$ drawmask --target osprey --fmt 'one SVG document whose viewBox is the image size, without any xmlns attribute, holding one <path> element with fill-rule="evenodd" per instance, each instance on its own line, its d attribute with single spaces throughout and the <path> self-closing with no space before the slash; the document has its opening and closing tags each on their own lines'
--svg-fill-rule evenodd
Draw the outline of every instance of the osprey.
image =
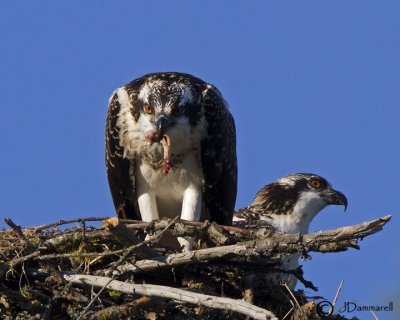
<svg viewBox="0 0 400 320">
<path fill-rule="evenodd" d="M 179 215 L 184 220 L 197 221 L 201 218 L 211 220 L 221 224 L 231 224 L 237 189 L 237 170 L 235 124 L 227 104 L 217 88 L 189 74 L 168 72 L 148 74 L 129 83 L 115 90 L 109 101 L 106 130 L 106 165 L 109 184 L 114 204 L 119 217 L 147 221 Z"/>
<path fill-rule="evenodd" d="M 267 185 L 258 191 L 254 200 L 250 205 L 235 212 L 233 221 L 262 220 L 269 222 L 276 231 L 287 233 L 299 233 L 303 234 L 308 233 L 309 226 L 314 217 L 327 205 L 344 205 L 346 211 L 347 206 L 347 200 L 343 193 L 333 189 L 329 183 L 323 178 L 315 174 L 301 173 L 295 173 L 287 176 Z M 293 275 L 281 273 L 272 275 L 272 280 L 277 283 L 281 283 L 285 282 L 292 290 L 295 287 L 297 280 Z M 282 268 L 285 270 L 293 270 L 298 267 L 300 254 L 292 254 L 282 258 Z"/>
</svg>

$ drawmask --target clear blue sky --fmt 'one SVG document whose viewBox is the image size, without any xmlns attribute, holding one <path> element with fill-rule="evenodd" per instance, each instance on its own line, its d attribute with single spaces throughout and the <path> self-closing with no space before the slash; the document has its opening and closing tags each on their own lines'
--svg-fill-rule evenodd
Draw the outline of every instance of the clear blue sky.
<svg viewBox="0 0 400 320">
<path fill-rule="evenodd" d="M 0 161 L 0 213 L 23 225 L 37 225 L 65 218 L 112 215 L 114 211 L 106 180 L 103 151 L 107 100 L 115 88 L 146 73 L 158 71 L 178 71 L 191 73 L 217 86 L 228 100 L 237 125 L 239 174 L 238 207 L 248 204 L 261 186 L 289 173 L 312 172 L 323 176 L 349 197 L 349 208 L 344 214 L 341 207 L 328 207 L 312 222 L 311 231 L 333 228 L 365 221 L 390 213 L 394 218 L 384 231 L 361 242 L 362 250 L 335 254 L 313 254 L 313 259 L 305 263 L 305 276 L 320 288 L 320 294 L 332 299 L 340 281 L 345 280 L 340 302 L 356 300 L 369 304 L 384 304 L 392 299 L 399 312 L 400 300 L 399 180 L 400 150 L 400 3 L 396 1 L 108 1 L 4 1 L 0 5 L 0 88 L 1 92 Z M 396 319 L 394 313 L 380 313 L 380 319 Z M 364 320 L 373 318 L 364 312 L 357 315 Z"/>
</svg>

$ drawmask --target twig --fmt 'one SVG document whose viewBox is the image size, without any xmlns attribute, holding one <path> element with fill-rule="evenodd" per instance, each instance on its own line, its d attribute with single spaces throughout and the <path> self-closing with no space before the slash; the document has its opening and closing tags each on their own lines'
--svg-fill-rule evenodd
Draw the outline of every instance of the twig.
<svg viewBox="0 0 400 320">
<path fill-rule="evenodd" d="M 35 232 L 39 232 L 43 230 L 58 226 L 67 224 L 76 223 L 80 223 L 88 221 L 100 221 L 110 218 L 108 217 L 90 217 L 86 218 L 79 218 L 68 220 L 60 220 L 57 222 L 40 226 L 34 228 Z"/>
<path fill-rule="evenodd" d="M 15 266 L 19 264 L 27 261 L 34 258 L 38 257 L 41 253 L 41 252 L 37 250 L 38 251 L 36 251 L 32 253 L 21 257 L 15 258 L 14 259 L 10 261 L 10 268 L 14 268 Z"/>
<path fill-rule="evenodd" d="M 82 242 L 85 243 L 86 241 L 86 222 L 84 221 L 81 222 L 82 228 Z"/>
<path fill-rule="evenodd" d="M 299 309 L 301 309 L 301 307 L 296 298 L 289 287 L 288 287 L 286 283 L 283 284 L 284 286 L 287 290 L 293 299 Z"/>
<path fill-rule="evenodd" d="M 97 287 L 105 287 L 110 290 L 118 291 L 129 294 L 135 293 L 140 295 L 153 296 L 177 300 L 193 304 L 201 305 L 212 308 L 225 310 L 229 310 L 249 316 L 255 319 L 259 319 L 278 320 L 273 313 L 267 310 L 255 306 L 243 301 L 229 298 L 224 298 L 191 292 L 171 287 L 145 284 L 132 284 L 110 279 L 111 278 L 85 275 L 79 275 L 63 274 L 66 280 L 76 284 L 84 284 Z"/>
<path fill-rule="evenodd" d="M 328 314 L 332 314 L 333 310 L 334 306 L 335 307 L 337 300 L 342 288 L 343 284 L 344 281 L 342 279 L 338 288 L 332 303 L 332 305 L 330 309 Z"/>
<path fill-rule="evenodd" d="M 121 219 L 121 221 L 127 224 L 128 228 L 138 230 L 144 230 L 152 226 L 156 230 L 162 230 L 167 222 L 168 223 L 167 219 L 160 220 L 151 222 L 146 222 L 134 220 L 125 219 Z M 225 231 L 242 234 L 243 235 L 249 235 L 249 230 L 247 229 L 231 226 L 220 225 Z M 181 224 L 187 226 L 191 226 L 197 228 L 202 228 L 207 225 L 207 221 L 203 222 L 188 221 L 179 219 L 176 224 Z M 193 234 L 184 234 L 190 236 Z M 181 234 L 178 235 L 181 236 Z"/>
<path fill-rule="evenodd" d="M 285 320 L 295 308 L 293 304 L 292 303 L 292 308 L 288 311 L 282 319 L 283 320 Z"/>
<path fill-rule="evenodd" d="M 5 223 L 13 229 L 13 230 L 17 235 L 24 243 L 27 251 L 31 252 L 35 250 L 35 248 L 31 243 L 29 240 L 22 231 L 22 228 L 18 225 L 17 225 L 9 218 L 5 218 Z"/>
<path fill-rule="evenodd" d="M 5 223 L 12 228 L 15 233 L 22 239 L 26 241 L 28 241 L 28 240 L 25 235 L 24 235 L 20 226 L 15 224 L 10 218 L 5 218 Z"/>
<path fill-rule="evenodd" d="M 160 233 L 149 239 L 149 243 L 157 243 L 162 237 L 171 227 L 172 226 L 179 220 L 179 216 L 177 216 L 169 222 L 167 226 L 163 228 L 163 229 Z"/>
<path fill-rule="evenodd" d="M 114 264 L 120 265 L 118 261 L 122 264 L 128 256 L 138 248 L 149 243 L 153 243 L 157 242 L 168 229 L 173 225 L 177 218 L 176 218 L 170 222 L 165 229 L 161 232 L 155 237 L 147 241 L 143 241 L 124 250 L 118 250 L 110 252 L 94 252 L 84 253 L 62 254 L 54 254 L 42 255 L 40 251 L 36 251 L 28 255 L 17 258 L 11 261 L 11 266 L 13 267 L 29 260 L 44 260 L 57 259 L 79 257 L 100 257 L 115 255 L 119 254 L 125 251 L 124 255 Z M 115 270 L 115 268 L 112 269 Z"/>
<path fill-rule="evenodd" d="M 61 234 L 47 240 L 42 244 L 48 247 L 56 247 L 61 246 L 68 243 L 78 242 L 83 240 L 82 236 L 83 236 L 81 232 L 68 232 L 70 233 L 65 233 Z M 92 231 L 87 231 L 85 235 L 86 240 L 95 239 L 99 241 L 101 240 L 106 241 L 112 237 L 111 234 L 108 233 L 103 230 L 90 230 Z"/>
<path fill-rule="evenodd" d="M 93 303 L 97 300 L 100 295 L 106 288 L 114 279 L 114 277 L 110 277 L 108 282 L 106 282 L 103 286 L 98 292 L 91 300 L 89 303 L 82 312 L 77 319 L 78 320 L 83 319 L 83 317 L 89 309 Z"/>
<path fill-rule="evenodd" d="M 138 247 L 149 244 L 150 243 L 157 243 L 171 226 L 180 218 L 177 216 L 158 234 L 154 237 L 140 243 L 132 246 L 126 249 L 126 251 L 122 257 L 116 262 L 114 263 L 107 273 L 107 275 L 109 275 L 121 265 L 124 263 L 131 253 L 135 251 Z"/>
<path fill-rule="evenodd" d="M 80 258 L 89 257 L 97 257 L 101 256 L 102 257 L 106 256 L 117 255 L 123 252 L 123 248 L 119 250 L 108 252 L 94 252 L 84 253 L 62 254 L 54 254 L 42 255 L 40 251 L 36 251 L 31 254 L 12 260 L 10 266 L 13 267 L 29 260 L 37 260 L 39 261 L 56 259 L 71 258 L 82 257 Z"/>
<path fill-rule="evenodd" d="M 120 219 L 116 218 L 111 218 L 104 221 L 104 225 L 106 230 L 112 234 L 119 242 L 125 246 L 129 246 L 130 249 L 127 250 L 128 254 L 132 252 L 134 248 L 138 256 L 142 258 L 152 258 L 158 256 L 153 249 L 149 247 L 145 244 L 130 230 L 126 227 L 127 226 L 118 220 Z"/>
</svg>

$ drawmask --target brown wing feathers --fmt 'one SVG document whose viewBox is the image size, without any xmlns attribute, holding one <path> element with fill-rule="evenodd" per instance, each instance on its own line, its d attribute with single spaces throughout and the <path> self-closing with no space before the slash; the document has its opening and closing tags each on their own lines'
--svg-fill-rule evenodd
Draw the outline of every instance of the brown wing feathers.
<svg viewBox="0 0 400 320">
<path fill-rule="evenodd" d="M 123 150 L 119 143 L 119 130 L 116 125 L 120 108 L 117 94 L 114 94 L 110 102 L 106 125 L 106 165 L 107 175 L 112 196 L 117 213 L 119 218 L 134 219 L 141 220 L 135 192 L 135 185 L 134 176 L 130 174 L 131 166 L 134 166 L 134 161 L 123 158 Z"/>
</svg>

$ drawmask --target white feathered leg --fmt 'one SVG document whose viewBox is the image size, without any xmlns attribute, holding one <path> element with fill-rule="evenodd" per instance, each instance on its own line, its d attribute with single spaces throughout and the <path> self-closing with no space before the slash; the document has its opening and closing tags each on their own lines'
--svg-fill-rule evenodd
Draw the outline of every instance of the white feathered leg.
<svg viewBox="0 0 400 320">
<path fill-rule="evenodd" d="M 200 186 L 190 186 L 184 191 L 182 207 L 181 218 L 182 220 L 193 221 L 198 221 L 200 220 L 202 201 L 202 191 Z M 192 249 L 191 241 L 181 237 L 178 237 L 178 240 L 181 246 L 182 251 L 186 252 Z M 192 237 L 191 240 L 195 240 Z"/>
</svg>

